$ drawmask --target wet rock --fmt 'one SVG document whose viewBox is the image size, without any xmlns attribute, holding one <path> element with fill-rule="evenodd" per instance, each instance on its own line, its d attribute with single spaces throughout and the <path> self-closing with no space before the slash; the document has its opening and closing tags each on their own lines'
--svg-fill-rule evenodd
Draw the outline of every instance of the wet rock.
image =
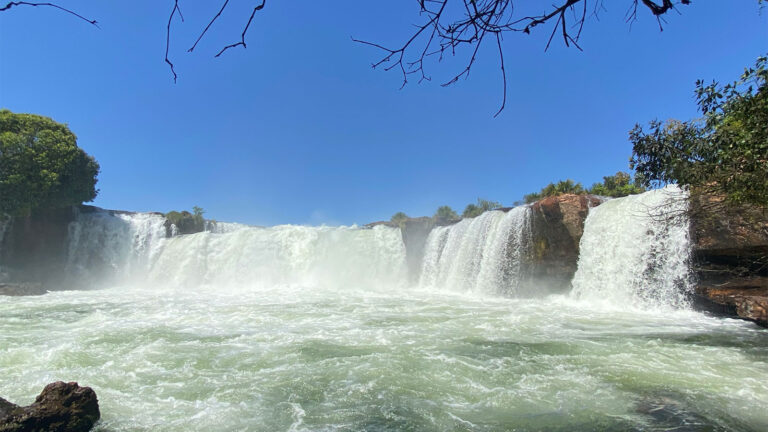
<svg viewBox="0 0 768 432">
<path fill-rule="evenodd" d="M 563 292 L 569 289 L 572 278 L 576 271 L 579 253 L 579 244 L 584 228 L 585 221 L 590 208 L 597 206 L 603 202 L 599 197 L 588 195 L 565 194 L 546 198 L 531 205 L 531 243 L 528 254 L 523 258 L 523 265 L 530 277 L 532 289 L 536 287 L 545 287 L 550 291 Z"/>
<path fill-rule="evenodd" d="M 69 226 L 76 218 L 77 210 L 74 206 L 58 209 L 38 210 L 25 217 L 14 218 L 6 229 L 0 249 L 0 267 L 7 269 L 7 280 L 15 282 L 38 283 L 44 285 L 54 285 L 61 280 L 61 276 L 66 266 L 68 249 Z"/>
<path fill-rule="evenodd" d="M 733 315 L 756 323 L 761 326 L 768 327 L 768 278 L 755 277 L 734 279 L 719 285 L 700 285 L 696 287 L 696 295 L 705 299 L 710 303 L 703 306 L 710 311 L 728 315 Z"/>
<path fill-rule="evenodd" d="M 753 321 L 763 326 L 768 326 L 768 209 L 746 205 L 736 206 L 726 204 L 722 197 L 694 191 L 691 195 L 690 209 L 694 267 L 698 282 L 695 292 L 697 304 L 708 310 Z"/>
<path fill-rule="evenodd" d="M 42 295 L 47 293 L 47 290 L 39 283 L 0 283 L 0 295 L 9 296 L 21 296 Z"/>
<path fill-rule="evenodd" d="M 409 278 L 412 282 L 417 282 L 420 275 L 422 262 L 426 245 L 426 241 L 430 232 L 435 225 L 434 219 L 430 217 L 421 217 L 419 218 L 410 218 L 404 221 L 401 227 L 401 232 L 406 251 L 406 261 L 408 270 Z"/>
<path fill-rule="evenodd" d="M 55 382 L 46 386 L 33 404 L 25 407 L 18 406 L 0 398 L 0 432 L 84 432 L 89 431 L 100 417 L 98 402 L 95 392 L 90 387 L 81 387 L 76 383 Z"/>
</svg>

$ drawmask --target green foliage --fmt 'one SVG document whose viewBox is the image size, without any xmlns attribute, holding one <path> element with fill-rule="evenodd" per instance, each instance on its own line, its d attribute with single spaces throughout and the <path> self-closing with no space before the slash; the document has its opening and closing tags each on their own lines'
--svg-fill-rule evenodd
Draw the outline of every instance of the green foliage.
<svg viewBox="0 0 768 432">
<path fill-rule="evenodd" d="M 173 211 L 169 212 L 164 215 L 168 224 L 172 224 L 176 226 L 179 234 L 189 234 L 205 231 L 205 221 L 203 217 L 204 211 L 201 207 L 194 206 L 193 209 L 194 214 L 187 211 Z"/>
<path fill-rule="evenodd" d="M 99 166 L 95 159 L 87 154 L 77 146 L 75 135 L 63 124 L 58 123 L 47 117 L 31 114 L 16 114 L 4 109 L 0 111 L 0 212 L 18 216 L 27 215 L 35 209 L 59 208 L 93 200 L 97 194 L 96 185 Z"/>
<path fill-rule="evenodd" d="M 700 79 L 696 84 L 695 96 L 703 118 L 684 122 L 670 120 L 666 122 L 651 121 L 648 133 L 638 124 L 630 133 L 630 140 L 633 144 L 633 154 L 630 160 L 630 166 L 643 176 L 644 185 L 674 183 L 701 188 L 713 193 L 723 194 L 730 203 L 749 203 L 764 206 L 768 205 L 768 59 L 760 56 L 754 67 L 746 69 L 740 80 L 723 86 L 715 82 L 706 86 Z"/>
<path fill-rule="evenodd" d="M 612 176 L 605 176 L 602 183 L 596 183 L 586 191 L 590 194 L 611 197 L 622 197 L 645 192 L 646 188 L 642 186 L 642 177 L 633 178 L 629 173 L 623 172 L 618 172 Z"/>
<path fill-rule="evenodd" d="M 440 206 L 437 210 L 433 217 L 436 222 L 441 223 L 446 223 L 455 221 L 459 219 L 458 214 L 449 206 Z"/>
<path fill-rule="evenodd" d="M 462 218 L 472 218 L 480 215 L 486 211 L 493 210 L 502 207 L 500 203 L 478 198 L 477 200 L 477 204 L 468 204 L 465 208 L 462 214 Z"/>
<path fill-rule="evenodd" d="M 404 212 L 397 212 L 391 217 L 390 221 L 400 226 L 409 218 Z"/>
<path fill-rule="evenodd" d="M 544 187 L 540 192 L 524 195 L 524 199 L 525 203 L 532 203 L 547 197 L 565 194 L 583 194 L 585 191 L 581 183 L 574 182 L 573 180 L 568 179 L 559 181 L 556 183 L 551 183 Z"/>
</svg>

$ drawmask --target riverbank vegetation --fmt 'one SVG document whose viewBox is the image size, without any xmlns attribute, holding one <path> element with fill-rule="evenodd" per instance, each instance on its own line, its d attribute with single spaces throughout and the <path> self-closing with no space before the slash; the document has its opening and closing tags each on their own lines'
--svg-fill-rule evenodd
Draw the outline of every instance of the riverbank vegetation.
<svg viewBox="0 0 768 432">
<path fill-rule="evenodd" d="M 691 187 L 697 190 L 725 197 L 726 201 L 732 204 L 750 204 L 767 207 L 768 201 L 768 57 L 759 57 L 754 66 L 746 69 L 740 79 L 724 86 L 716 82 L 706 85 L 700 79 L 696 84 L 695 95 L 702 117 L 688 121 L 668 120 L 664 122 L 656 120 L 650 122 L 647 131 L 639 124 L 629 134 L 634 150 L 629 164 L 641 175 L 643 184 L 650 187 L 673 183 Z"/>
</svg>

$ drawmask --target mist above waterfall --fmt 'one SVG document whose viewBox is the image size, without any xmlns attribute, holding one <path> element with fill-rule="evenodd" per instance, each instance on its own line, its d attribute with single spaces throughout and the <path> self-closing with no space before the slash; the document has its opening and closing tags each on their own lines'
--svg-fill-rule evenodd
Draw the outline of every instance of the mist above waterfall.
<svg viewBox="0 0 768 432">
<path fill-rule="evenodd" d="M 265 228 L 218 222 L 214 231 L 165 238 L 164 217 L 152 213 L 114 214 L 107 211 L 80 215 L 70 226 L 67 277 L 96 284 L 144 284 L 191 287 L 205 285 L 252 287 L 268 287 L 275 284 L 297 284 L 311 287 L 320 285 L 341 286 L 401 285 L 405 283 L 405 252 L 399 230 L 383 226 L 367 229 L 352 227 L 316 227 L 285 225 Z"/>
</svg>

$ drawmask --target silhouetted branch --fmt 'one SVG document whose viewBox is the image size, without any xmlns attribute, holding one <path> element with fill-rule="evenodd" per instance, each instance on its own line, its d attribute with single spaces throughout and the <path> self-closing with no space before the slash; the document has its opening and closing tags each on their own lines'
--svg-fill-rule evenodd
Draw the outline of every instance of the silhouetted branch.
<svg viewBox="0 0 768 432">
<path fill-rule="evenodd" d="M 490 36 L 496 39 L 503 84 L 502 110 L 506 105 L 507 93 L 507 80 L 501 41 L 503 33 L 518 32 L 530 34 L 533 29 L 551 21 L 555 22 L 544 50 L 549 49 L 555 36 L 560 35 L 566 47 L 573 46 L 580 50 L 579 40 L 588 16 L 596 16 L 603 7 L 603 0 L 591 0 L 594 5 L 593 12 L 589 13 L 589 0 L 561 0 L 540 15 L 516 16 L 514 6 L 516 0 L 460 0 L 419 0 L 420 14 L 428 17 L 424 23 L 416 26 L 415 30 L 400 47 L 392 48 L 353 37 L 353 41 L 380 49 L 385 53 L 378 61 L 372 64 L 373 68 L 381 67 L 386 71 L 398 68 L 404 80 L 401 88 L 407 84 L 409 75 L 421 73 L 421 81 L 427 78 L 424 61 L 428 56 L 439 55 L 438 62 L 446 52 L 454 56 L 464 47 L 471 47 L 466 64 L 462 70 L 442 85 L 446 86 L 456 83 L 459 79 L 468 77 L 477 58 L 480 47 L 485 39 Z M 661 4 L 650 0 L 631 0 L 632 6 L 627 18 L 630 23 L 636 19 L 638 5 L 646 6 L 657 19 L 675 7 L 673 0 L 662 0 Z M 676 3 L 689 4 L 691 0 L 680 0 Z M 449 5 L 462 5 L 450 9 Z"/>
<path fill-rule="evenodd" d="M 69 9 L 63 7 L 54 3 L 46 2 L 36 2 L 16 1 L 12 1 L 8 3 L 3 7 L 0 7 L 0 12 L 8 10 L 16 6 L 34 6 L 32 7 L 42 6 L 51 7 L 62 11 L 72 15 L 82 20 L 99 28 L 97 21 L 94 19 L 89 19 Z"/>
<path fill-rule="evenodd" d="M 545 47 L 547 51 L 556 35 L 560 36 L 566 47 L 573 46 L 580 50 L 579 40 L 588 15 L 597 18 L 599 11 L 604 9 L 602 0 L 559 0 L 554 4 L 546 7 L 544 12 L 538 15 L 516 16 L 514 6 L 524 0 L 418 0 L 420 14 L 427 18 L 398 48 L 389 48 L 377 43 L 351 38 L 356 42 L 384 51 L 384 56 L 372 64 L 373 68 L 381 67 L 384 71 L 399 70 L 403 78 L 401 89 L 408 83 L 409 75 L 420 74 L 418 81 L 431 80 L 425 69 L 425 59 L 435 55 L 440 62 L 446 53 L 456 56 L 464 47 L 471 47 L 469 57 L 463 69 L 442 85 L 447 86 L 469 76 L 484 40 L 489 36 L 496 40 L 503 85 L 503 92 L 501 106 L 495 117 L 505 108 L 507 100 L 507 81 L 502 42 L 503 34 L 509 32 L 529 33 L 538 26 L 555 21 Z M 630 25 L 636 20 L 641 6 L 649 10 L 662 28 L 662 16 L 674 9 L 676 4 L 690 4 L 691 0 L 626 0 L 632 3 L 625 18 Z M 0 8 L 0 13 L 16 6 L 45 6 L 59 9 L 96 26 L 96 21 L 88 19 L 77 13 L 53 3 L 13 1 Z M 240 46 L 247 48 L 245 38 L 257 11 L 264 9 L 266 0 L 260 0 L 251 13 L 238 41 L 223 47 L 214 57 L 219 57 L 228 49 Z M 172 21 L 176 13 L 184 21 L 179 5 L 179 0 L 175 0 L 167 22 L 165 60 L 169 66 L 176 83 L 177 75 L 169 58 L 169 52 Z M 230 0 L 224 0 L 218 11 L 209 21 L 188 51 L 192 52 L 218 19 L 230 5 Z M 588 14 L 590 1 L 594 5 L 592 14 Z M 449 4 L 458 6 L 449 10 Z"/>
<path fill-rule="evenodd" d="M 265 5 L 266 0 L 262 0 L 261 4 L 255 6 L 241 34 L 241 41 L 233 44 L 228 45 L 221 49 L 214 57 L 218 57 L 227 50 L 241 45 L 246 49 L 245 36 L 248 31 L 252 21 L 257 11 L 261 10 Z"/>
<path fill-rule="evenodd" d="M 173 17 L 177 11 L 183 23 L 184 19 L 180 9 L 178 5 L 178 0 L 174 0 L 174 6 L 168 20 L 166 38 L 165 62 L 168 64 L 172 72 L 175 84 L 177 80 L 177 75 L 174 69 L 174 65 L 169 59 L 168 55 L 169 51 L 170 39 L 170 29 Z"/>
<path fill-rule="evenodd" d="M 194 49 L 209 29 L 222 13 L 227 6 L 230 0 L 225 0 L 218 13 L 213 17 L 192 46 L 188 50 L 188 52 L 193 52 Z"/>
</svg>

